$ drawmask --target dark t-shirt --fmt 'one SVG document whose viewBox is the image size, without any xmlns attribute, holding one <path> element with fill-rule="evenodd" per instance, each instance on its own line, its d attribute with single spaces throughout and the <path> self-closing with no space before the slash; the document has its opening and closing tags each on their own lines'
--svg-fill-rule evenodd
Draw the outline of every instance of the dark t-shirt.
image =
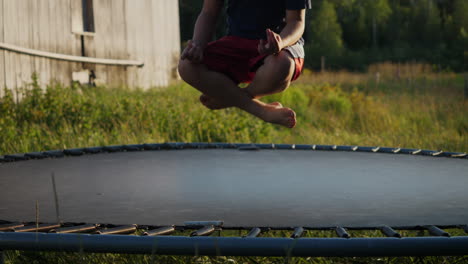
<svg viewBox="0 0 468 264">
<path fill-rule="evenodd" d="M 307 9 L 311 8 L 311 0 L 228 0 L 227 15 L 228 35 L 237 36 L 250 39 L 255 39 L 266 38 L 265 30 L 268 28 L 278 33 L 281 31 L 285 24 L 284 20 L 286 15 L 286 10 L 294 10 Z"/>
</svg>

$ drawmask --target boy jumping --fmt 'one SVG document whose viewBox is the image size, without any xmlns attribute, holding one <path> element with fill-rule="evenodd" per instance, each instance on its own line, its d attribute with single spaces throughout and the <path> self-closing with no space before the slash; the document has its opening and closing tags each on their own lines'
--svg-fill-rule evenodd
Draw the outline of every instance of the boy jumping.
<svg viewBox="0 0 468 264">
<path fill-rule="evenodd" d="M 296 114 L 292 109 L 282 106 L 279 102 L 267 104 L 257 100 L 263 96 L 284 91 L 292 81 L 298 78 L 302 70 L 304 59 L 303 36 L 305 24 L 305 10 L 311 7 L 310 0 L 228 0 L 227 16 L 228 30 L 228 35 L 214 42 L 208 43 L 213 35 L 217 19 L 224 4 L 224 0 L 204 0 L 203 7 L 196 22 L 192 39 L 182 53 L 178 68 L 181 78 L 201 92 L 200 102 L 210 109 L 218 109 L 230 107 L 237 107 L 267 122 L 273 123 L 292 128 L 296 125 Z M 239 83 L 250 83 L 246 88 L 239 88 Z"/>
</svg>

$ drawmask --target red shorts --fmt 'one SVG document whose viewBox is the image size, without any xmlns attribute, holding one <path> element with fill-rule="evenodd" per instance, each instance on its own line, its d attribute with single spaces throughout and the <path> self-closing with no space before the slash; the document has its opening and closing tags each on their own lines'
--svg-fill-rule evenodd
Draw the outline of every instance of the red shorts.
<svg viewBox="0 0 468 264">
<path fill-rule="evenodd" d="M 250 83 L 254 78 L 256 70 L 262 65 L 266 55 L 259 55 L 258 48 L 259 40 L 246 39 L 244 38 L 233 36 L 226 36 L 216 41 L 209 43 L 204 52 L 203 64 L 207 66 L 208 69 L 225 74 L 237 83 Z M 296 80 L 302 72 L 304 61 L 304 57 L 294 56 L 295 53 L 290 51 L 291 56 L 294 58 L 295 64 L 295 71 L 292 80 Z"/>
</svg>

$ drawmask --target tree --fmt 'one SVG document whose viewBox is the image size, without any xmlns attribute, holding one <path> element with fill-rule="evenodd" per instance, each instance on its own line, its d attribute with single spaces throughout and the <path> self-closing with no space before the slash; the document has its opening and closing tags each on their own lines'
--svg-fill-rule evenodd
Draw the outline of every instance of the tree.
<svg viewBox="0 0 468 264">
<path fill-rule="evenodd" d="M 331 58 L 334 58 L 341 55 L 343 51 L 342 30 L 340 24 L 338 23 L 337 16 L 334 5 L 326 0 L 324 0 L 320 5 L 320 6 L 313 17 L 310 21 L 309 25 L 311 37 L 306 47 L 308 55 L 311 55 L 315 58 L 311 58 L 315 65 L 313 66 L 317 66 L 319 61 L 319 57 L 323 56 Z"/>
<path fill-rule="evenodd" d="M 366 16 L 364 8 L 358 4 L 356 0 L 345 1 L 339 0 L 334 0 L 337 11 L 338 16 L 338 20 L 343 30 L 343 40 L 347 48 L 354 50 L 358 50 L 369 45 L 371 39 L 368 33 L 366 22 Z"/>
<path fill-rule="evenodd" d="M 193 35 L 193 31 L 195 23 L 202 8 L 203 4 L 203 0 L 179 0 L 179 9 L 181 38 L 182 42 L 184 42 L 191 39 Z M 219 19 L 216 27 L 215 38 L 216 39 L 224 35 L 226 30 L 226 26 L 225 21 L 226 19 L 225 12 L 222 12 Z"/>
<path fill-rule="evenodd" d="M 468 1 L 464 0 L 454 0 L 454 11 L 452 17 L 452 29 L 454 38 L 453 43 L 451 47 L 453 59 L 453 67 L 457 70 L 468 70 L 468 16 L 467 18 L 468 10 Z"/>
<path fill-rule="evenodd" d="M 338 0 L 332 0 L 336 3 L 337 11 L 339 15 L 339 21 L 344 30 L 344 40 L 348 47 L 354 50 L 370 47 L 375 47 L 379 46 L 379 34 L 385 27 L 385 25 L 392 12 L 388 0 L 350 0 L 346 1 Z"/>
<path fill-rule="evenodd" d="M 468 1 L 466 0 L 455 0 L 454 2 L 453 23 L 453 24 L 456 34 L 461 34 L 462 27 L 467 33 L 468 31 Z"/>
<path fill-rule="evenodd" d="M 202 7 L 203 0 L 179 0 L 179 5 L 180 13 L 179 18 L 180 16 L 181 40 L 184 42 L 191 39 L 193 34 L 193 29 L 195 22 Z"/>
<path fill-rule="evenodd" d="M 378 48 L 378 35 L 379 29 L 382 29 L 384 25 L 387 21 L 392 12 L 388 0 L 361 0 L 357 2 L 361 4 L 365 11 L 367 23 L 372 33 L 372 45 L 374 48 Z"/>
<path fill-rule="evenodd" d="M 411 39 L 410 40 L 414 46 L 418 46 L 428 48 L 434 48 L 439 46 L 441 41 L 441 22 L 439 9 L 433 0 L 416 0 L 411 9 L 411 24 L 410 22 Z"/>
</svg>

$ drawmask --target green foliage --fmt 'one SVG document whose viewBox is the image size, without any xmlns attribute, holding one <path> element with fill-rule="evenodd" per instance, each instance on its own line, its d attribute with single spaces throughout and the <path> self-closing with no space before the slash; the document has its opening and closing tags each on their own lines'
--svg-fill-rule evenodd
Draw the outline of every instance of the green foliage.
<svg viewBox="0 0 468 264">
<path fill-rule="evenodd" d="M 202 8 L 203 4 L 203 0 L 179 0 L 179 8 L 181 35 L 182 42 L 186 42 L 188 40 L 192 39 L 194 25 Z M 225 12 L 222 12 L 220 16 L 219 20 L 216 26 L 215 37 L 218 38 L 224 35 L 226 30 L 224 23 L 226 19 Z"/>
<path fill-rule="evenodd" d="M 197 102 L 199 93 L 185 84 L 178 84 L 163 90 L 152 89 L 148 90 L 110 89 L 103 87 L 63 87 L 57 83 L 43 89 L 34 84 L 17 92 L 22 99 L 17 102 L 8 89 L 0 100 L 0 154 L 119 144 L 134 144 L 175 141 L 190 142 L 239 142 L 317 144 L 370 145 L 412 147 L 458 151 L 468 151 L 466 138 L 468 124 L 465 114 L 468 110 L 463 98 L 463 78 L 440 78 L 430 82 L 426 79 L 393 79 L 385 80 L 383 76 L 379 84 L 367 81 L 350 86 L 346 84 L 340 85 L 297 83 L 282 93 L 264 98 L 268 102 L 279 101 L 285 106 L 293 108 L 297 112 L 298 126 L 292 130 L 265 123 L 237 109 L 210 111 Z"/>
<path fill-rule="evenodd" d="M 467 33 L 468 29 L 468 15 L 467 17 L 468 11 L 468 2 L 465 0 L 454 0 L 453 3 L 454 7 L 453 8 L 453 20 L 454 34 L 459 34 L 463 28 Z"/>
<path fill-rule="evenodd" d="M 328 2 L 329 1 L 324 0 L 320 6 L 316 14 L 310 22 L 312 40 L 309 44 L 319 52 L 323 52 L 324 55 L 328 55 L 340 53 L 343 47 L 343 44 L 341 36 L 342 34 L 342 30 L 340 25 L 337 19 L 337 15 L 333 4 Z"/>
<path fill-rule="evenodd" d="M 325 0 L 321 4 L 317 12 L 310 22 L 310 40 L 306 47 L 307 54 L 312 55 L 312 60 L 308 61 L 312 63 L 311 67 L 315 67 L 319 66 L 314 64 L 320 63 L 320 56 L 325 56 L 329 58 L 335 58 L 341 55 L 343 50 L 342 31 L 341 27 L 337 20 L 337 15 L 333 4 Z"/>
<path fill-rule="evenodd" d="M 395 62 L 400 62 L 416 61 L 429 63 L 441 70 L 447 69 L 461 72 L 468 70 L 468 46 L 462 32 L 468 32 L 468 1 L 464 0 L 415 0 L 407 1 L 373 0 L 313 0 L 314 8 L 307 13 L 306 20 L 306 30 L 305 34 L 306 44 L 306 66 L 315 69 L 320 69 L 322 56 L 326 57 L 326 69 L 344 69 L 363 71 L 371 64 L 388 61 Z M 193 26 L 201 8 L 202 0 L 193 1 L 185 0 L 179 0 L 180 8 L 182 43 L 192 38 Z M 216 29 L 216 38 L 225 33 L 225 13 Z"/>
<path fill-rule="evenodd" d="M 323 110 L 327 112 L 332 112 L 337 115 L 343 115 L 349 113 L 352 107 L 352 103 L 351 102 L 347 97 L 341 96 L 339 94 L 335 93 L 329 93 L 326 97 L 321 100 L 320 105 Z"/>
<path fill-rule="evenodd" d="M 419 44 L 424 47 L 429 48 L 433 48 L 440 44 L 441 38 L 441 20 L 439 15 L 439 11 L 436 5 L 433 1 L 417 1 L 411 8 L 411 13 L 410 26 L 409 28 L 410 32 L 414 32 L 409 37 L 410 42 Z"/>
</svg>

